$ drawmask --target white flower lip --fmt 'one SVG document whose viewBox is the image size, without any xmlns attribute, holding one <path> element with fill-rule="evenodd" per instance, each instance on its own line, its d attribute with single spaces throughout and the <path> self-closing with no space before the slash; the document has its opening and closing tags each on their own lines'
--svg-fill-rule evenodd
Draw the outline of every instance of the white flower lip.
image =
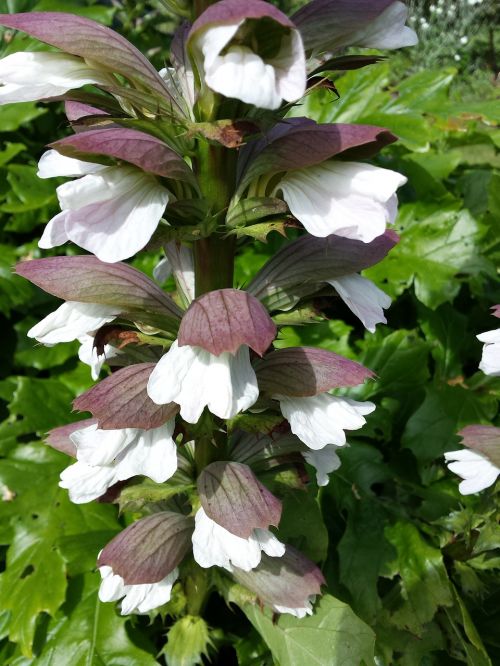
<svg viewBox="0 0 500 666">
<path fill-rule="evenodd" d="M 449 469 L 464 480 L 459 484 L 459 492 L 464 495 L 473 494 L 485 489 L 494 484 L 497 478 L 500 473 L 500 469 L 493 464 L 487 457 L 476 451 L 466 448 L 459 450 L 445 453 L 444 456 Z"/>
<path fill-rule="evenodd" d="M 110 322 L 118 316 L 119 312 L 111 306 L 67 301 L 29 330 L 27 334 L 29 338 L 34 338 L 39 342 L 48 346 L 63 342 L 76 340 L 85 335 L 98 329 L 105 324 Z"/>
<path fill-rule="evenodd" d="M 230 43 L 244 21 L 236 23 L 206 28 L 198 38 L 198 45 L 203 57 L 203 64 L 206 83 L 211 89 L 228 97 L 237 99 L 264 109 L 277 109 L 283 101 L 295 101 L 304 95 L 306 87 L 306 71 L 304 50 L 299 32 L 292 28 L 282 39 L 278 53 L 267 61 L 247 46 Z"/>
<path fill-rule="evenodd" d="M 174 474 L 177 468 L 177 448 L 172 438 L 175 422 L 174 418 L 160 427 L 149 430 L 143 430 L 132 428 L 117 430 L 99 430 L 96 424 L 74 432 L 70 437 L 77 450 L 77 462 L 61 472 L 60 487 L 68 489 L 71 501 L 75 503 L 85 503 L 96 499 L 104 494 L 108 488 L 119 481 L 125 480 L 137 475 L 144 475 L 159 483 L 164 482 Z"/>
<path fill-rule="evenodd" d="M 195 529 L 192 536 L 194 558 L 201 567 L 206 568 L 213 566 L 219 566 L 229 571 L 233 571 L 233 566 L 246 571 L 253 569 L 260 563 L 262 550 L 271 557 L 282 557 L 285 552 L 285 546 L 267 529 L 255 529 L 252 535 L 247 540 L 233 534 L 208 517 L 202 507 L 197 512 L 195 518 Z"/>
<path fill-rule="evenodd" d="M 248 408 L 256 402 L 259 393 L 255 373 L 250 363 L 248 347 L 242 346 L 233 357 L 228 351 L 216 356 L 201 348 L 188 345 L 180 346 L 176 340 L 168 352 L 160 360 L 150 376 L 147 389 L 149 397 L 157 404 L 175 402 L 181 406 L 180 414 L 182 418 L 190 423 L 197 423 L 205 406 L 215 415 L 227 419 Z"/>
<path fill-rule="evenodd" d="M 312 450 L 304 451 L 302 455 L 307 463 L 308 463 L 316 469 L 316 478 L 318 486 L 323 487 L 329 484 L 329 474 L 337 470 L 341 465 L 340 459 L 336 451 L 338 447 L 332 444 L 328 444 L 324 448 L 317 450 Z"/>
<path fill-rule="evenodd" d="M 324 237 L 333 234 L 369 243 L 384 233 L 387 224 L 392 224 L 395 220 L 397 212 L 397 198 L 395 193 L 397 188 L 405 184 L 407 179 L 399 173 L 364 163 L 329 160 L 316 166 L 290 171 L 280 180 L 273 193 L 281 192 L 292 213 L 313 236 Z"/>
<path fill-rule="evenodd" d="M 313 397 L 292 397 L 276 395 L 272 397 L 280 402 L 280 407 L 283 415 L 289 422 L 292 432 L 305 444 L 311 449 L 316 450 L 322 449 L 328 445 L 342 446 L 346 445 L 346 436 L 344 430 L 355 430 L 361 428 L 366 422 L 364 416 L 374 411 L 375 405 L 370 402 L 358 402 L 348 398 L 332 396 L 326 392 Z"/>
<path fill-rule="evenodd" d="M 133 613 L 146 613 L 166 603 L 170 600 L 173 585 L 179 576 L 177 567 L 162 580 L 156 583 L 129 585 L 125 585 L 123 578 L 117 574 L 113 573 L 112 567 L 102 565 L 99 569 L 102 579 L 98 594 L 100 601 L 105 602 L 112 602 L 124 597 L 121 606 L 121 615 L 127 615 Z"/>
<path fill-rule="evenodd" d="M 112 78 L 87 64 L 82 58 L 62 53 L 40 52 L 17 52 L 0 59 L 0 105 L 8 103 L 34 101 L 60 95 L 89 83 L 104 86 L 112 84 Z"/>
<path fill-rule="evenodd" d="M 497 329 L 477 335 L 478 340 L 484 343 L 481 361 L 478 368 L 483 371 L 486 375 L 495 376 L 500 376 L 500 329 Z"/>
<path fill-rule="evenodd" d="M 390 297 L 377 287 L 374 283 L 358 274 L 352 274 L 326 281 L 334 287 L 339 295 L 349 308 L 361 321 L 366 329 L 374 333 L 378 323 L 387 323 L 383 310 L 390 307 L 392 301 Z"/>
<path fill-rule="evenodd" d="M 44 178 L 62 175 L 83 174 L 79 179 L 65 183 L 56 189 L 62 212 L 49 221 L 39 242 L 40 248 L 50 248 L 58 246 L 69 240 L 90 252 L 102 261 L 113 263 L 133 256 L 147 244 L 159 223 L 169 199 L 169 193 L 154 177 L 133 166 L 118 166 L 106 167 L 64 157 L 53 151 L 43 154 L 38 170 Z"/>
</svg>

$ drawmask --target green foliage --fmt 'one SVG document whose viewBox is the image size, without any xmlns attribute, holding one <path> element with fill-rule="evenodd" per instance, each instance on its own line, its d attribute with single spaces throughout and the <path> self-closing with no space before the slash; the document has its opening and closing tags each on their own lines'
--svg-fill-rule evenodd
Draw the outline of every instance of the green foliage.
<svg viewBox="0 0 500 666">
<path fill-rule="evenodd" d="M 493 491 L 472 497 L 459 496 L 456 479 L 445 470 L 441 454 L 459 447 L 456 432 L 468 423 L 498 423 L 499 380 L 476 373 L 481 347 L 474 335 L 495 327 L 487 308 L 500 301 L 497 269 L 500 258 L 500 173 L 498 107 L 493 99 L 464 101 L 454 95 L 460 82 L 454 69 L 420 71 L 397 85 L 389 63 L 343 74 L 335 82 L 341 96 L 336 102 L 327 90 L 315 91 L 292 114 L 310 116 L 321 122 L 356 122 L 386 126 L 401 138 L 383 153 L 378 163 L 408 175 L 396 228 L 402 241 L 385 261 L 364 273 L 394 299 L 387 325 L 367 334 L 339 300 L 323 311 L 321 299 L 297 313 L 282 313 L 279 346 L 318 345 L 362 362 L 377 373 L 377 379 L 348 393 L 352 398 L 373 400 L 378 408 L 340 454 L 343 463 L 326 488 L 304 492 L 305 475 L 280 470 L 271 481 L 286 490 L 279 536 L 322 564 L 330 592 L 317 601 L 314 615 L 301 620 L 285 615 L 276 620 L 252 603 L 252 595 L 232 585 L 225 605 L 211 597 L 202 611 L 178 618 L 188 602 L 180 590 L 160 617 L 121 618 L 112 605 L 97 601 L 96 553 L 124 524 L 116 506 L 107 504 L 73 505 L 56 483 L 67 460 L 38 441 L 49 428 L 72 421 L 71 399 L 91 384 L 89 368 L 77 366 L 74 344 L 45 348 L 26 338 L 26 331 L 57 304 L 12 273 L 12 266 L 21 259 L 40 255 L 35 243 L 44 224 L 57 209 L 53 182 L 37 180 L 35 163 L 45 144 L 61 133 L 65 117 L 33 103 L 0 107 L 0 319 L 2 326 L 0 402 L 0 540 L 4 569 L 0 575 L 0 662 L 10 665 L 140 666 L 238 663 L 242 666 L 362 665 L 398 666 L 485 665 L 499 663 L 500 501 Z M 243 286 L 280 244 L 286 224 L 279 220 L 235 230 L 240 246 L 236 282 Z M 11 0 L 1 10 L 63 9 L 110 22 L 114 9 L 95 2 Z M 142 480 L 121 494 L 121 510 L 140 511 L 144 502 L 169 502 L 174 490 Z M 156 32 L 148 46 L 161 66 L 172 21 L 152 2 L 144 22 Z M 114 3 L 125 30 L 143 48 L 145 31 L 141 19 L 146 3 Z M 277 419 L 245 413 L 231 425 L 248 430 L 275 429 Z M 16 36 L 4 52 L 30 47 L 30 40 Z M 245 244 L 245 234 L 263 242 Z M 218 574 L 212 582 L 225 586 Z"/>
</svg>

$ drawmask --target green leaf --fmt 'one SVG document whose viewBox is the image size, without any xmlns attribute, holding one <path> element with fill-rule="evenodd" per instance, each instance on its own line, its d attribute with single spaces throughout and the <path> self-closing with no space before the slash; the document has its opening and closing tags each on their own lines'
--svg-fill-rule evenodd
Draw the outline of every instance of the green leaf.
<svg viewBox="0 0 500 666">
<path fill-rule="evenodd" d="M 283 498 L 283 506 L 278 535 L 281 541 L 291 544 L 312 560 L 321 561 L 326 558 L 328 547 L 328 534 L 322 518 L 321 511 L 316 499 L 310 493 L 303 490 L 287 491 Z"/>
<path fill-rule="evenodd" d="M 465 210 L 459 210 L 456 204 L 440 207 L 434 205 L 413 204 L 402 207 L 398 221 L 398 225 L 402 240 L 382 263 L 366 271 L 365 275 L 379 284 L 394 298 L 414 283 L 416 296 L 427 307 L 434 309 L 443 303 L 450 301 L 458 294 L 463 276 L 477 274 L 482 271 L 493 276 L 492 267 L 480 256 L 477 245 L 479 238 L 480 227 L 474 218 Z"/>
<path fill-rule="evenodd" d="M 444 304 L 434 311 L 428 309 L 423 306 L 419 307 L 421 326 L 431 347 L 431 354 L 436 363 L 436 373 L 439 379 L 446 380 L 460 375 L 462 368 L 462 352 L 470 345 L 468 336 L 466 334 L 467 318 L 455 310 L 448 304 Z"/>
<path fill-rule="evenodd" d="M 26 148 L 25 144 L 18 143 L 14 143 L 6 142 L 5 147 L 0 153 L 0 166 L 4 166 L 12 159 Z"/>
<path fill-rule="evenodd" d="M 50 347 L 42 345 L 35 340 L 27 337 L 28 330 L 37 323 L 37 319 L 33 317 L 28 317 L 17 324 L 14 327 L 18 337 L 18 342 L 14 358 L 16 364 L 22 367 L 43 370 L 61 365 L 71 358 L 77 358 L 78 342 L 58 344 Z"/>
<path fill-rule="evenodd" d="M 18 527 L 13 541 L 9 549 L 7 559 L 7 569 L 0 577 L 0 595 L 2 599 L 1 610 L 11 610 L 12 617 L 9 627 L 9 637 L 12 642 L 19 642 L 23 655 L 30 657 L 38 613 L 45 612 L 53 616 L 65 598 L 66 582 L 64 561 L 59 552 L 52 547 L 50 536 L 50 527 L 39 529 L 33 528 L 29 530 L 24 527 Z"/>
<path fill-rule="evenodd" d="M 370 500 L 363 500 L 357 502 L 349 513 L 346 529 L 338 546 L 338 551 L 340 562 L 340 580 L 349 590 L 352 596 L 354 610 L 367 621 L 373 621 L 381 605 L 377 589 L 378 579 L 384 563 L 395 556 L 394 549 L 385 538 L 384 529 L 387 523 L 387 512 Z"/>
<path fill-rule="evenodd" d="M 269 614 L 254 606 L 246 605 L 242 608 L 247 617 L 264 639 L 272 653 L 276 663 L 282 666 L 335 666 L 360 665 L 364 663 L 368 666 L 374 663 L 374 635 L 371 629 L 358 618 L 348 606 L 330 595 L 324 595 L 320 599 L 312 616 L 301 619 L 282 614 L 274 623 Z"/>
<path fill-rule="evenodd" d="M 69 422 L 74 419 L 71 414 L 71 402 L 74 396 L 72 392 L 57 379 L 40 379 L 21 376 L 16 379 L 17 383 L 12 399 L 9 405 L 9 411 L 12 416 L 21 417 L 25 434 L 37 432 L 43 434 L 52 428 Z"/>
<path fill-rule="evenodd" d="M 402 445 L 410 449 L 421 463 L 430 463 L 438 458 L 446 451 L 460 448 L 459 439 L 456 434 L 460 428 L 466 425 L 491 421 L 497 411 L 497 401 L 494 397 L 477 393 L 467 388 L 456 386 L 442 385 L 438 387 L 427 387 L 424 401 L 408 421 L 401 439 Z"/>
<path fill-rule="evenodd" d="M 2 132 L 12 132 L 17 130 L 22 126 L 29 123 L 43 114 L 47 113 L 47 109 L 38 106 L 33 102 L 26 102 L 22 103 L 7 104 L 0 107 L 0 127 Z"/>
<path fill-rule="evenodd" d="M 32 286 L 26 281 L 13 273 L 13 266 L 18 261 L 18 256 L 15 249 L 5 245 L 0 245 L 0 311 L 8 315 L 11 310 L 23 306 L 32 299 L 34 291 Z"/>
<path fill-rule="evenodd" d="M 168 642 L 162 652 L 167 658 L 168 666 L 196 666 L 202 663 L 202 655 L 208 656 L 208 648 L 211 643 L 207 623 L 200 617 L 196 617 L 191 615 L 188 615 L 178 620 L 170 629 L 168 633 Z"/>
<path fill-rule="evenodd" d="M 127 630 L 128 619 L 117 616 L 114 603 L 101 603 L 97 597 L 99 578 L 98 574 L 90 574 L 83 577 L 77 577 L 71 583 L 68 589 L 68 597 L 64 609 L 50 625 L 49 637 L 41 653 L 37 658 L 37 666 L 97 666 L 156 666 L 158 662 L 153 658 L 154 648 L 150 645 L 148 652 L 133 643 Z M 140 642 L 144 645 L 144 639 Z"/>
<path fill-rule="evenodd" d="M 399 628 L 407 628 L 417 635 L 421 633 L 424 625 L 432 619 L 439 608 L 452 605 L 453 601 L 451 588 L 440 550 L 431 546 L 425 541 L 417 528 L 410 523 L 399 522 L 385 528 L 385 535 L 389 543 L 393 545 L 397 552 L 397 556 L 395 560 L 387 565 L 385 575 L 392 578 L 397 574 L 400 578 L 400 583 L 401 598 L 393 603 L 391 619 Z"/>
<path fill-rule="evenodd" d="M 193 486 L 184 484 L 177 483 L 172 479 L 165 483 L 155 483 L 149 479 L 145 479 L 139 483 L 125 487 L 121 492 L 119 498 L 120 511 L 138 512 L 147 504 L 153 504 L 166 501 L 176 495 L 187 492 L 193 489 Z"/>
<path fill-rule="evenodd" d="M 10 164 L 7 168 L 7 180 L 11 189 L 7 198 L 6 202 L 1 205 L 0 210 L 7 213 L 21 213 L 40 208 L 56 201 L 56 197 L 54 184 L 48 180 L 39 179 L 37 175 L 37 167 L 22 164 Z M 6 228 L 10 230 L 17 231 L 16 218 L 12 218 Z M 38 219 L 35 224 L 39 224 Z M 23 227 L 22 231 L 27 231 Z"/>
<path fill-rule="evenodd" d="M 373 335 L 367 336 L 361 345 L 362 351 L 360 362 L 378 375 L 376 381 L 367 383 L 354 393 L 365 398 L 379 394 L 392 395 L 398 398 L 410 391 L 414 392 L 417 387 L 425 383 L 429 376 L 427 364 L 429 345 L 421 339 L 416 331 L 409 331 L 403 329 L 393 332 L 385 337 L 380 329 Z"/>
</svg>

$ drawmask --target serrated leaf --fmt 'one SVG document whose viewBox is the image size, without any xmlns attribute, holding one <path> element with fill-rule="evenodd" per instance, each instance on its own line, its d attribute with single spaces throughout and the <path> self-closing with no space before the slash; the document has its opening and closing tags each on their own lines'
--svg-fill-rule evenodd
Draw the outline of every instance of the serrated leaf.
<svg viewBox="0 0 500 666">
<path fill-rule="evenodd" d="M 129 619 L 117 616 L 114 604 L 100 602 L 96 596 L 99 583 L 99 575 L 94 573 L 74 579 L 68 588 L 68 603 L 65 613 L 60 613 L 52 623 L 48 639 L 41 653 L 37 658 L 37 666 L 66 666 L 70 663 L 74 666 L 106 666 L 114 664 L 118 666 L 158 666 L 154 656 L 155 648 L 142 638 L 140 648 L 131 638 L 128 631 Z"/>
<path fill-rule="evenodd" d="M 247 237 L 253 238 L 261 242 L 267 242 L 267 236 L 274 231 L 285 237 L 286 235 L 287 222 L 282 220 L 266 222 L 243 227 L 238 227 L 230 231 L 230 235 L 234 235 L 238 238 Z"/>
<path fill-rule="evenodd" d="M 375 636 L 371 629 L 357 617 L 347 605 L 329 595 L 324 595 L 319 601 L 312 616 L 301 619 L 283 615 L 274 623 L 269 615 L 254 607 L 245 604 L 243 609 L 247 617 L 264 639 L 271 651 L 276 662 L 283 666 L 326 666 L 342 666 L 363 664 L 372 664 L 374 660 L 374 644 Z"/>
</svg>

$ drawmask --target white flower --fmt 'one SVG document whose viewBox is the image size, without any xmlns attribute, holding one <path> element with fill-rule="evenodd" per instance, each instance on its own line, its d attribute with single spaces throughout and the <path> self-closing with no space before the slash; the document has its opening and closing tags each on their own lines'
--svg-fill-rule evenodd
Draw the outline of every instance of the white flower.
<svg viewBox="0 0 500 666">
<path fill-rule="evenodd" d="M 364 416 L 374 411 L 375 405 L 370 402 L 358 402 L 348 398 L 333 396 L 327 393 L 311 397 L 293 397 L 278 395 L 272 396 L 279 401 L 282 414 L 289 422 L 292 432 L 304 443 L 313 450 L 321 449 L 330 444 L 337 446 L 342 446 L 346 444 L 344 429 L 354 430 L 361 428 L 366 422 Z"/>
<path fill-rule="evenodd" d="M 500 329 L 489 331 L 476 336 L 481 342 L 485 343 L 483 347 L 482 358 L 479 367 L 485 374 L 495 376 L 500 376 Z"/>
<path fill-rule="evenodd" d="M 213 90 L 224 95 L 264 109 L 277 109 L 281 104 L 282 100 L 295 101 L 304 95 L 306 87 L 306 71 L 304 50 L 301 37 L 297 30 L 289 30 L 283 34 L 278 52 L 268 57 L 259 53 L 259 33 L 257 28 L 253 39 L 248 40 L 248 44 L 239 44 L 235 38 L 241 26 L 244 31 L 244 20 L 238 23 L 209 27 L 197 38 L 198 48 L 202 54 L 204 74 L 207 85 Z M 269 45 L 264 42 L 261 46 L 265 50 Z"/>
<path fill-rule="evenodd" d="M 90 366 L 91 370 L 91 376 L 93 380 L 97 380 L 100 374 L 103 364 L 110 359 L 120 355 L 124 352 L 109 344 L 105 344 L 101 355 L 98 355 L 97 349 L 94 345 L 94 337 L 91 335 L 84 335 L 77 338 L 81 344 L 78 353 L 79 359 L 84 363 Z"/>
<path fill-rule="evenodd" d="M 254 529 L 253 534 L 247 540 L 233 534 L 208 517 L 201 507 L 195 515 L 195 529 L 192 537 L 194 558 L 201 567 L 206 568 L 213 566 L 219 566 L 231 571 L 233 566 L 246 571 L 253 569 L 260 563 L 262 550 L 270 557 L 282 557 L 285 552 L 285 547 L 268 529 Z"/>
<path fill-rule="evenodd" d="M 187 345 L 181 346 L 175 341 L 153 370 L 148 382 L 147 392 L 155 404 L 174 402 L 180 405 L 180 416 L 189 423 L 197 423 L 205 406 L 215 415 L 225 419 L 232 418 L 238 413 L 248 408 L 256 402 L 259 392 L 255 373 L 250 363 L 249 348 L 242 345 L 235 355 L 224 351 L 218 357 L 199 347 Z"/>
<path fill-rule="evenodd" d="M 299 619 L 303 619 L 307 615 L 313 615 L 313 610 L 312 605 L 315 601 L 316 595 L 310 595 L 309 598 L 307 607 L 297 608 L 292 608 L 276 605 L 271 606 L 277 613 L 286 614 L 291 614 Z"/>
<path fill-rule="evenodd" d="M 494 484 L 497 478 L 500 473 L 500 469 L 493 464 L 487 457 L 476 451 L 469 449 L 464 449 L 445 453 L 444 456 L 450 470 L 451 471 L 464 479 L 459 485 L 459 490 L 461 494 L 466 495 L 476 493 Z"/>
<path fill-rule="evenodd" d="M 383 309 L 390 307 L 392 301 L 390 297 L 377 287 L 374 283 L 358 274 L 352 274 L 326 281 L 335 288 L 339 295 L 350 309 L 361 321 L 366 329 L 373 333 L 378 323 L 387 323 Z"/>
<path fill-rule="evenodd" d="M 70 90 L 78 88 L 87 84 L 108 85 L 112 84 L 113 79 L 87 64 L 82 58 L 62 53 L 40 52 L 21 52 L 11 54 L 0 60 L 0 105 L 8 103 L 33 101 L 61 95 Z"/>
<path fill-rule="evenodd" d="M 144 475 L 159 483 L 166 481 L 174 474 L 177 468 L 177 448 L 172 438 L 175 422 L 173 418 L 158 429 L 144 430 L 132 428 L 112 430 L 100 430 L 95 424 L 72 433 L 71 439 L 77 450 L 77 462 L 64 470 L 61 474 L 60 486 L 69 490 L 70 500 L 75 503 L 85 503 L 96 499 L 105 493 L 109 487 L 121 480 L 125 480 L 137 475 Z"/>
<path fill-rule="evenodd" d="M 316 477 L 318 486 L 326 486 L 329 482 L 328 474 L 336 470 L 341 466 L 341 462 L 336 452 L 337 446 L 328 443 L 324 448 L 317 450 L 312 450 L 303 452 L 302 455 L 306 461 L 316 469 Z"/>
<path fill-rule="evenodd" d="M 172 267 L 168 257 L 163 257 L 156 265 L 153 269 L 153 278 L 162 286 L 168 279 L 172 273 Z"/>
<path fill-rule="evenodd" d="M 39 172 L 43 178 L 58 176 L 86 174 L 76 180 L 61 185 L 56 189 L 62 212 L 49 221 L 39 242 L 40 248 L 51 248 L 62 244 L 69 240 L 97 256 L 101 261 L 116 262 L 131 257 L 147 244 L 158 225 L 169 199 L 169 192 L 161 186 L 155 177 L 132 166 L 117 166 L 105 167 L 60 156 L 45 154 L 40 161 Z"/>
<path fill-rule="evenodd" d="M 159 74 L 165 82 L 168 90 L 173 97 L 179 101 L 185 112 L 188 117 L 194 120 L 193 108 L 196 101 L 195 78 L 192 69 L 182 66 L 172 67 L 160 69 Z"/>
<path fill-rule="evenodd" d="M 162 580 L 156 583 L 148 584 L 125 585 L 122 577 L 114 573 L 111 566 L 101 566 L 99 570 L 102 578 L 98 595 L 101 602 L 112 602 L 124 597 L 121 606 L 121 614 L 125 615 L 136 612 L 141 613 L 146 613 L 166 603 L 170 600 L 173 585 L 178 577 L 177 567 Z"/>
<path fill-rule="evenodd" d="M 108 323 L 119 315 L 119 310 L 111 306 L 68 301 L 60 306 L 57 310 L 51 313 L 28 331 L 28 337 L 34 338 L 45 345 L 51 346 L 57 343 L 76 340 Z"/>
<path fill-rule="evenodd" d="M 394 223 L 397 213 L 397 203 L 396 189 L 407 182 L 407 178 L 396 172 L 363 163 L 330 160 L 319 165 L 288 172 L 276 186 L 274 193 L 280 190 L 292 213 L 313 236 L 323 237 L 333 234 L 362 241 L 367 243 L 384 233 L 387 223 Z"/>
<path fill-rule="evenodd" d="M 415 32 L 405 24 L 408 14 L 408 10 L 404 2 L 396 1 L 384 10 L 375 20 L 368 23 L 362 28 L 357 31 L 346 35 L 346 42 L 350 45 L 361 47 L 384 49 L 396 49 L 408 46 L 412 46 L 418 44 L 418 38 Z"/>
</svg>

